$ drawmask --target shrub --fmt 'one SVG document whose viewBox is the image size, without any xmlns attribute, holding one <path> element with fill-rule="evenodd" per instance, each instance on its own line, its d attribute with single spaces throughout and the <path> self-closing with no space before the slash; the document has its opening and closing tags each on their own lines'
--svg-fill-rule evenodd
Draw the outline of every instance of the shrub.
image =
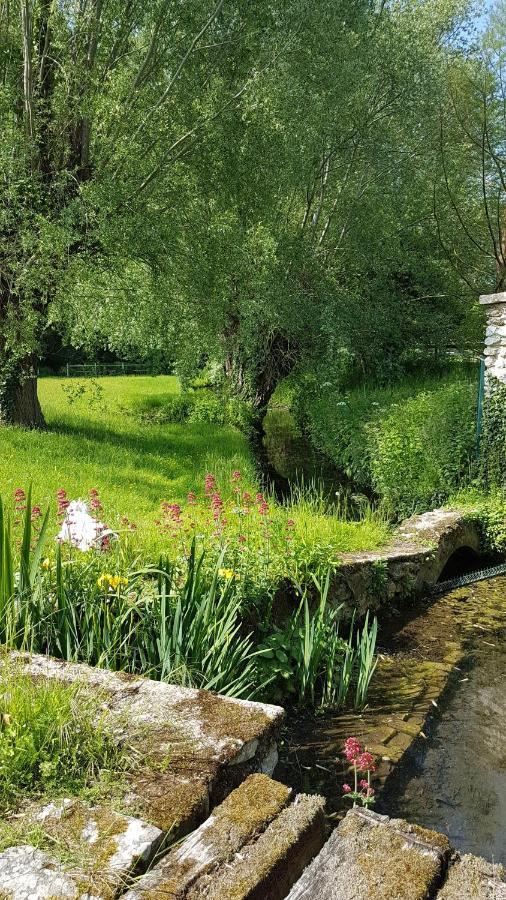
<svg viewBox="0 0 506 900">
<path fill-rule="evenodd" d="M 480 475 L 486 487 L 506 486 L 506 385 L 489 376 L 490 380 L 487 386 L 487 391 L 484 401 L 483 427 L 480 442 Z"/>
<path fill-rule="evenodd" d="M 443 378 L 407 379 L 399 384 L 384 388 L 375 388 L 367 385 L 344 394 L 330 384 L 311 389 L 297 402 L 303 406 L 302 418 L 313 444 L 331 459 L 339 472 L 352 482 L 355 489 L 380 497 L 389 515 L 400 517 L 442 502 L 468 479 L 476 457 L 477 377 L 458 371 Z"/>
<path fill-rule="evenodd" d="M 469 481 L 476 458 L 476 412 L 477 392 L 475 384 L 466 382 L 449 382 L 432 391 L 421 391 L 414 397 L 395 405 L 383 419 L 371 426 L 371 465 L 373 490 L 382 498 L 391 513 L 403 516 L 416 509 L 432 507 L 443 502 L 463 483 Z"/>
<path fill-rule="evenodd" d="M 196 424 L 203 423 L 221 426 L 228 425 L 236 427 L 246 434 L 250 432 L 254 418 L 254 411 L 251 403 L 236 397 L 223 397 L 209 389 L 199 388 L 178 394 L 145 397 L 141 402 L 137 402 L 134 408 L 134 414 L 140 421 L 151 424 L 183 424 L 187 422 Z"/>
</svg>

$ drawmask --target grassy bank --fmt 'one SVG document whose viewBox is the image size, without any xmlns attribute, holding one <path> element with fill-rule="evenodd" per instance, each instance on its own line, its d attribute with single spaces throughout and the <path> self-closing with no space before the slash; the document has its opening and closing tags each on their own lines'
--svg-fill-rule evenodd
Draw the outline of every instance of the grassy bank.
<svg viewBox="0 0 506 900">
<path fill-rule="evenodd" d="M 443 503 L 456 491 L 468 484 L 476 467 L 476 422 L 478 387 L 478 375 L 475 367 L 456 365 L 453 369 L 437 377 L 410 377 L 386 387 L 367 384 L 347 390 L 329 380 L 323 383 L 310 375 L 292 379 L 273 397 L 273 406 L 287 407 L 299 430 L 305 433 L 312 445 L 334 464 L 337 471 L 357 490 L 376 497 L 390 517 L 398 519 Z"/>
<path fill-rule="evenodd" d="M 97 490 L 102 506 L 100 517 L 115 529 L 125 517 L 136 525 L 135 541 L 140 549 L 151 552 L 171 552 L 175 549 L 170 506 L 181 506 L 178 534 L 188 542 L 194 523 L 200 532 L 213 537 L 214 511 L 205 489 L 205 474 L 213 474 L 227 524 L 225 537 L 234 540 L 245 533 L 256 563 L 259 554 L 265 559 L 265 531 L 256 498 L 261 486 L 247 439 L 237 428 L 204 422 L 160 423 L 146 417 L 146 408 L 158 408 L 180 392 L 177 379 L 169 376 L 121 376 L 96 379 L 40 379 L 39 393 L 48 428 L 40 433 L 7 427 L 0 430 L 0 493 L 7 502 L 17 488 L 33 483 L 33 504 L 52 510 L 51 529 L 56 532 L 56 492 L 62 488 L 70 499 L 87 498 L 90 490 Z M 282 506 L 267 497 L 271 527 L 269 542 L 269 566 L 276 555 L 286 562 L 285 523 L 293 520 L 294 554 L 297 566 L 311 565 L 314 560 L 334 561 L 338 552 L 376 548 L 388 539 L 388 529 L 380 518 L 365 515 L 361 522 L 350 522 L 338 510 L 326 508 L 319 497 L 304 495 Z M 237 483 L 231 475 L 239 472 L 241 496 L 252 497 L 252 514 L 242 514 L 246 504 L 237 503 Z"/>
<path fill-rule="evenodd" d="M 144 424 L 136 413 L 146 397 L 157 398 L 180 392 L 177 379 L 169 376 L 122 376 L 108 378 L 75 380 L 54 378 L 40 379 L 39 393 L 48 428 L 42 433 L 4 427 L 0 432 L 0 488 L 4 499 L 20 486 L 26 489 L 28 481 L 33 481 L 33 500 L 44 508 L 51 503 L 54 509 L 56 491 L 63 487 L 71 498 L 86 497 L 90 488 L 98 488 L 105 508 L 104 515 L 116 525 L 118 516 L 126 516 L 137 523 L 146 544 L 158 540 L 154 521 L 158 518 L 161 501 L 181 502 L 196 485 L 202 483 L 206 472 L 212 471 L 227 485 L 232 471 L 238 468 L 252 491 L 257 486 L 255 468 L 245 437 L 235 429 L 203 424 L 168 425 Z"/>
</svg>

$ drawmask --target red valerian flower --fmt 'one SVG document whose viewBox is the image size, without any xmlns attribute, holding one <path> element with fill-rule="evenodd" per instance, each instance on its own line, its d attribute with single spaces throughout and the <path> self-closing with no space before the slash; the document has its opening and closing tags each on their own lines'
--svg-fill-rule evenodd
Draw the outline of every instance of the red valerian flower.
<svg viewBox="0 0 506 900">
<path fill-rule="evenodd" d="M 231 475 L 232 481 L 237 482 L 241 480 L 241 472 L 238 470 L 234 470 Z"/>
<path fill-rule="evenodd" d="M 360 756 L 356 759 L 356 763 L 357 768 L 361 771 L 366 771 L 370 770 L 374 762 L 374 757 L 368 752 L 362 752 Z"/>
<path fill-rule="evenodd" d="M 353 737 L 349 737 L 345 742 L 344 749 L 344 754 L 346 758 L 349 762 L 353 762 L 356 758 L 361 753 L 362 749 L 361 745 L 357 738 Z"/>
<path fill-rule="evenodd" d="M 195 506 L 197 501 L 197 497 L 195 493 L 196 492 L 190 491 L 187 495 L 187 501 L 190 506 Z"/>
<path fill-rule="evenodd" d="M 351 792 L 352 789 L 350 785 L 346 783 L 342 786 L 343 793 L 347 794 Z"/>
<path fill-rule="evenodd" d="M 208 472 L 205 476 L 205 491 L 206 495 L 210 495 L 216 491 L 216 479 L 214 475 Z"/>
</svg>

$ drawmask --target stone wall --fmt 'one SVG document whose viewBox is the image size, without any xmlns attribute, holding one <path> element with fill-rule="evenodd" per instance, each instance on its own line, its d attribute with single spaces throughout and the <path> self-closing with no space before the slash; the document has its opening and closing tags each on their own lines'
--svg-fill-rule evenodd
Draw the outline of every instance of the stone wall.
<svg viewBox="0 0 506 900">
<path fill-rule="evenodd" d="M 480 296 L 480 302 L 486 309 L 487 322 L 484 353 L 485 357 L 486 374 L 495 378 L 502 383 L 506 385 L 506 292 Z"/>
<path fill-rule="evenodd" d="M 468 553 L 478 556 L 482 553 L 482 540 L 477 519 L 469 510 L 440 508 L 409 518 L 396 529 L 389 544 L 377 551 L 341 554 L 331 590 L 335 602 L 344 603 L 349 610 L 357 609 L 360 615 L 364 615 L 367 610 L 387 612 L 396 606 L 400 608 L 412 597 L 421 596 L 433 587 L 439 580 L 447 563 L 456 551 L 466 548 Z"/>
</svg>

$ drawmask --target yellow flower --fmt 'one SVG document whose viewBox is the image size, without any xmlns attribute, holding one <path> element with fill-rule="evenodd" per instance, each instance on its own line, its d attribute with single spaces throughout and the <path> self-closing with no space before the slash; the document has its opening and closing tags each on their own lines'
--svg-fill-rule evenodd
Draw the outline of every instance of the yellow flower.
<svg viewBox="0 0 506 900">
<path fill-rule="evenodd" d="M 102 573 L 98 579 L 97 584 L 100 589 L 108 588 L 110 591 L 114 591 L 121 585 L 128 585 L 128 579 L 122 576 L 117 575 L 113 575 L 109 573 Z"/>
<path fill-rule="evenodd" d="M 109 585 L 111 577 L 113 577 L 108 573 L 102 573 L 97 580 L 97 586 L 102 589 L 103 588 L 107 585 Z"/>
<path fill-rule="evenodd" d="M 240 575 L 236 573 L 232 570 L 227 568 L 219 568 L 219 576 L 228 580 L 232 579 L 237 580 L 240 578 Z"/>
<path fill-rule="evenodd" d="M 42 561 L 42 568 L 46 570 L 50 568 L 50 559 L 51 558 L 47 557 Z"/>
</svg>

